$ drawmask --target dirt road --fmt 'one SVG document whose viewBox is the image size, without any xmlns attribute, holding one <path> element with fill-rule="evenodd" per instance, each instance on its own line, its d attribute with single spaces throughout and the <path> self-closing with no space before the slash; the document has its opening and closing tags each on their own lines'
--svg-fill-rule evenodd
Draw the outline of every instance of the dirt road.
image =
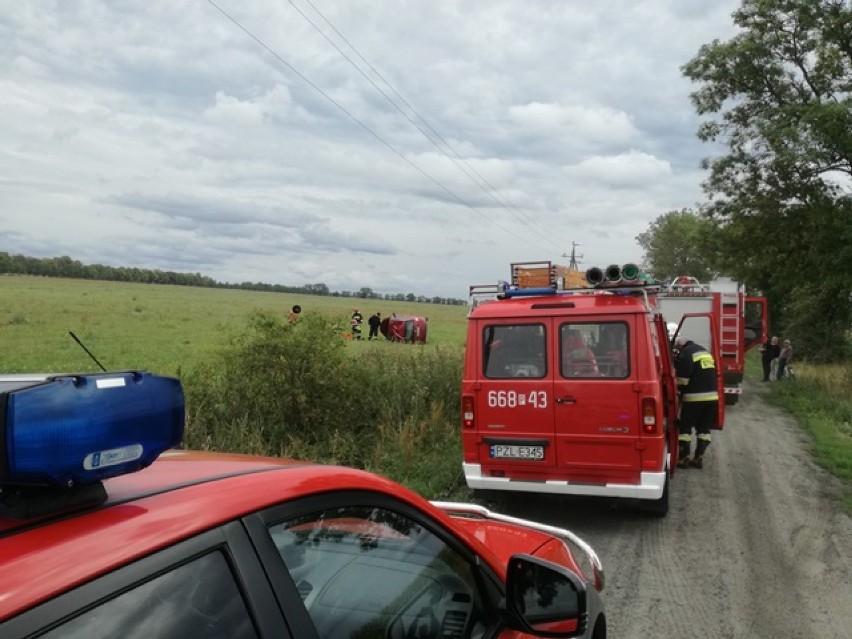
<svg viewBox="0 0 852 639">
<path fill-rule="evenodd" d="M 834 497 L 838 486 L 832 477 L 809 460 L 807 438 L 788 415 L 764 403 L 761 396 L 767 391 L 761 382 L 747 380 L 740 403 L 728 410 L 725 430 L 716 434 L 702 470 L 679 470 L 674 479 L 670 514 L 665 519 L 653 519 L 625 505 L 584 499 L 513 499 L 502 507 L 503 511 L 569 528 L 584 537 L 599 552 L 607 577 L 605 594 L 610 638 L 645 638 L 852 639 L 852 519 L 841 513 Z"/>
</svg>

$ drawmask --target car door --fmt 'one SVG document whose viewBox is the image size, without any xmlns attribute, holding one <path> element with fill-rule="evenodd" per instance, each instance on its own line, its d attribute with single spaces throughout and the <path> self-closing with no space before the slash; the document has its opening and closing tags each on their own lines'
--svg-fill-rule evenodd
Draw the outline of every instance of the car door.
<svg viewBox="0 0 852 639">
<path fill-rule="evenodd" d="M 262 637 L 288 638 L 293 636 L 288 631 L 256 555 L 241 525 L 233 522 L 170 547 L 78 586 L 1 624 L 0 634 L 4 639 L 37 636 L 41 639 L 150 639 L 184 639 L 188 637 L 251 639 Z"/>
<path fill-rule="evenodd" d="M 293 632 L 297 637 L 409 639 L 420 637 L 440 637 L 458 639 L 487 636 L 501 625 L 498 603 L 503 595 L 500 580 L 479 562 L 471 550 L 425 514 L 388 496 L 347 491 L 339 491 L 286 504 L 246 518 L 246 523 Z"/>
</svg>

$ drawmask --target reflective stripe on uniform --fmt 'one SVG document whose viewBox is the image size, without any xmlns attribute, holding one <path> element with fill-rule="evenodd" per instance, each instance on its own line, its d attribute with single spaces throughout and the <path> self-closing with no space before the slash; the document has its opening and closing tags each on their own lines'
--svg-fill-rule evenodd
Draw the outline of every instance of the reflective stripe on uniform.
<svg viewBox="0 0 852 639">
<path fill-rule="evenodd" d="M 692 360 L 694 363 L 700 361 L 703 368 L 712 368 L 714 365 L 714 360 L 712 354 L 706 351 L 698 351 L 693 354 Z"/>
<path fill-rule="evenodd" d="M 679 434 L 678 440 L 681 442 L 690 443 L 691 443 L 692 439 L 690 434 Z"/>
<path fill-rule="evenodd" d="M 682 397 L 683 402 L 718 401 L 718 391 L 707 391 L 709 392 L 689 393 L 684 393 Z"/>
<path fill-rule="evenodd" d="M 708 442 L 708 444 L 711 440 L 711 435 L 709 434 L 699 434 L 697 437 L 698 440 Z"/>
</svg>

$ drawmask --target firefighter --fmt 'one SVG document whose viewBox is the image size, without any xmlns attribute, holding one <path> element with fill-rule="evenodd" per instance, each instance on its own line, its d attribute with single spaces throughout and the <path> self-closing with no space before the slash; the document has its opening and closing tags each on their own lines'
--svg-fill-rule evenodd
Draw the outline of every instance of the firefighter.
<svg viewBox="0 0 852 639">
<path fill-rule="evenodd" d="M 679 444 L 678 467 L 687 467 L 702 468 L 704 455 L 711 441 L 710 431 L 717 417 L 719 400 L 715 362 L 711 353 L 687 337 L 678 336 L 675 343 L 677 351 L 675 362 L 678 388 L 681 395 L 681 409 L 679 421 Z M 689 457 L 691 448 L 693 428 L 697 435 L 695 453 L 691 461 Z"/>
<path fill-rule="evenodd" d="M 353 308 L 353 312 L 350 321 L 350 326 L 352 339 L 357 340 L 361 340 L 361 328 L 363 321 L 363 317 L 357 308 Z"/>
<path fill-rule="evenodd" d="M 302 309 L 300 305 L 293 305 L 289 314 L 288 315 L 288 322 L 291 324 L 295 324 L 297 321 Z"/>
</svg>

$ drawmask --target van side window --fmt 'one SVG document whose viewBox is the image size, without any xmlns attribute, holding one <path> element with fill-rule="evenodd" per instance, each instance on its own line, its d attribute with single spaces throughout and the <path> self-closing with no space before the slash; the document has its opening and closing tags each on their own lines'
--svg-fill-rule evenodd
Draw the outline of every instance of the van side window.
<svg viewBox="0 0 852 639">
<path fill-rule="evenodd" d="M 486 378 L 500 379 L 505 378 L 543 378 L 547 372 L 546 359 L 546 337 L 544 325 L 539 324 L 528 324 L 524 325 L 497 325 L 485 327 L 483 334 L 483 350 L 482 355 L 483 373 Z"/>
<path fill-rule="evenodd" d="M 591 322 L 589 323 L 565 323 L 560 328 L 560 348 L 561 376 L 568 378 L 603 378 L 624 379 L 630 375 L 627 323 L 621 322 Z"/>
</svg>

